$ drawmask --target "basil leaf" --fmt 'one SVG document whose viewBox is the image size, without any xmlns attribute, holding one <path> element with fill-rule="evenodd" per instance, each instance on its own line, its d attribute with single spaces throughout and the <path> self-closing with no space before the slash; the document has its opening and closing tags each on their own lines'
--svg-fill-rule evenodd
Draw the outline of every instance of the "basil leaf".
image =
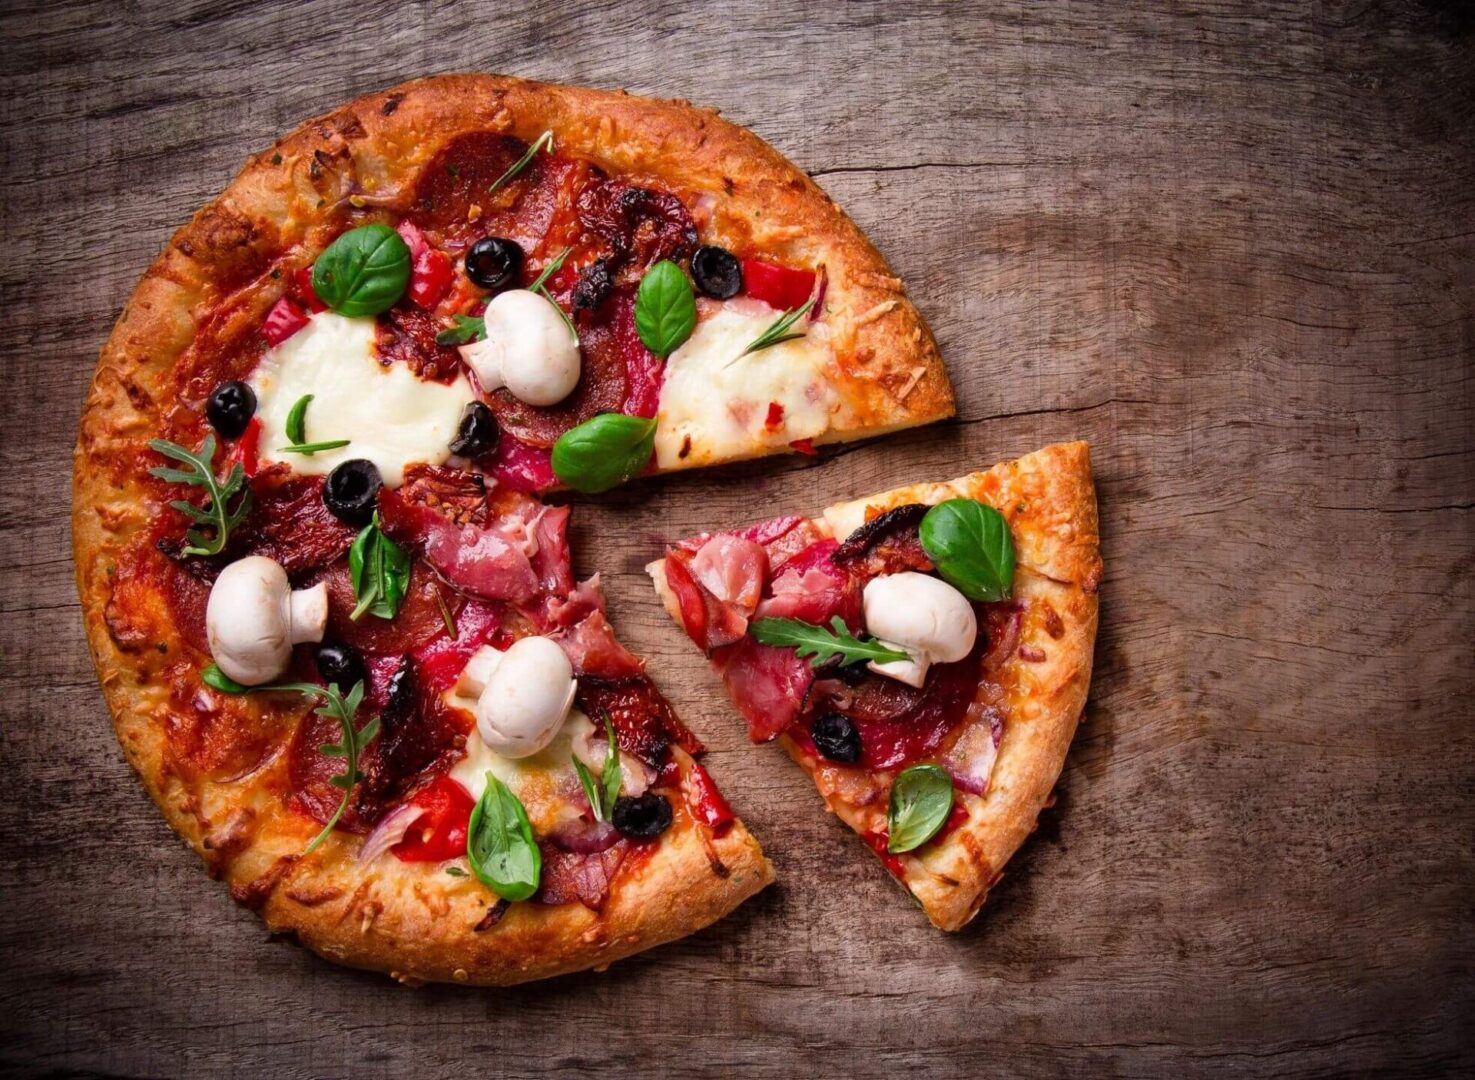
<svg viewBox="0 0 1475 1080">
<path fill-rule="evenodd" d="M 404 293 L 411 275 L 411 258 L 408 246 L 395 230 L 383 224 L 369 224 L 352 229 L 337 238 L 313 264 L 312 287 L 319 299 L 335 312 L 352 317 L 377 315 L 393 306 Z"/>
<path fill-rule="evenodd" d="M 894 854 L 912 851 L 933 837 L 943 826 L 951 812 L 954 800 L 952 780 L 948 773 L 937 765 L 925 764 L 906 768 L 893 781 L 888 809 L 888 852 Z"/>
<path fill-rule="evenodd" d="M 216 664 L 211 663 L 201 670 L 201 679 L 206 685 L 219 692 L 232 695 L 246 694 L 250 688 L 232 679 L 221 671 Z"/>
<path fill-rule="evenodd" d="M 640 339 L 650 351 L 664 360 L 691 336 L 696 324 L 696 307 L 693 289 L 685 274 L 675 262 L 662 260 L 652 266 L 642 278 L 637 294 L 634 312 L 634 320 Z"/>
<path fill-rule="evenodd" d="M 1015 550 L 1008 523 L 997 510 L 976 500 L 959 498 L 945 501 L 931 508 L 923 518 L 919 528 L 921 544 L 942 578 L 973 601 L 995 602 L 1008 599 L 1012 593 L 1016 564 Z"/>
<path fill-rule="evenodd" d="M 772 617 L 755 619 L 748 628 L 756 641 L 768 645 L 793 647 L 800 658 L 809 657 L 811 666 L 818 668 L 839 655 L 842 667 L 868 660 L 884 663 L 912 660 L 908 653 L 885 646 L 875 639 L 860 639 L 851 634 L 842 618 L 836 614 L 831 621 L 832 629 L 787 617 Z"/>
<path fill-rule="evenodd" d="M 485 327 L 484 318 L 477 316 L 458 315 L 453 316 L 454 327 L 438 332 L 435 338 L 436 343 L 440 345 L 459 345 L 476 341 L 485 336 Z"/>
<path fill-rule="evenodd" d="M 657 422 L 654 418 L 645 418 L 616 413 L 606 413 L 594 417 L 563 434 L 555 443 L 552 454 L 552 468 L 558 479 L 572 489 L 587 494 L 603 492 L 631 478 L 646 467 L 653 451 Z"/>
<path fill-rule="evenodd" d="M 284 430 L 290 443 L 294 445 L 300 445 L 306 443 L 305 430 L 305 417 L 306 409 L 316 395 L 308 394 L 298 399 L 292 407 L 286 419 Z"/>
<path fill-rule="evenodd" d="M 467 835 L 467 855 L 472 871 L 478 879 L 500 897 L 510 901 L 520 901 L 531 897 L 538 888 L 541 872 L 541 854 L 532 834 L 532 828 L 524 808 L 513 792 L 489 771 L 486 775 L 486 788 L 471 813 Z"/>
<path fill-rule="evenodd" d="M 404 550 L 380 530 L 377 511 L 372 520 L 355 539 L 349 550 L 349 567 L 357 604 L 349 618 L 355 622 L 366 612 L 382 619 L 394 619 L 407 592 L 411 569 L 410 558 Z"/>
</svg>

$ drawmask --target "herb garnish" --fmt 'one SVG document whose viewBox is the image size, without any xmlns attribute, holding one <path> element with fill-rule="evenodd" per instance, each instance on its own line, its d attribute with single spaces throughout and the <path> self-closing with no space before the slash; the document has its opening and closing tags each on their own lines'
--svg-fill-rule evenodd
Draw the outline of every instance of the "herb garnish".
<svg viewBox="0 0 1475 1080">
<path fill-rule="evenodd" d="M 528 148 L 521 158 L 506 170 L 487 190 L 488 195 L 496 192 L 525 169 L 541 148 L 551 152 L 554 147 L 554 139 L 552 131 L 548 130 L 542 133 Z"/>
<path fill-rule="evenodd" d="M 634 312 L 634 320 L 641 342 L 657 356 L 665 359 L 691 336 L 696 324 L 696 307 L 693 289 L 685 274 L 675 262 L 662 260 L 652 266 L 642 278 L 637 293 Z"/>
<path fill-rule="evenodd" d="M 944 501 L 931 508 L 922 519 L 919 528 L 921 544 L 942 578 L 972 600 L 990 602 L 1006 600 L 1011 595 L 1016 566 L 1016 554 L 1009 525 L 1001 513 L 992 507 L 973 499 L 958 498 Z"/>
<path fill-rule="evenodd" d="M 453 315 L 454 326 L 436 333 L 435 342 L 440 345 L 459 345 L 476 341 L 485 336 L 485 323 L 483 317 L 460 315 Z"/>
<path fill-rule="evenodd" d="M 904 769 L 893 781 L 888 808 L 888 835 L 887 852 L 896 854 L 912 851 L 936 835 L 950 816 L 954 801 L 954 792 L 951 778 L 945 770 L 934 764 L 920 764 Z"/>
<path fill-rule="evenodd" d="M 249 687 L 233 681 L 213 663 L 202 669 L 202 681 L 217 691 L 235 695 L 254 693 L 290 691 L 323 698 L 323 704 L 314 711 L 319 715 L 331 717 L 339 722 L 342 734 L 342 742 L 322 744 L 318 750 L 326 756 L 346 759 L 346 771 L 330 778 L 329 783 L 343 791 L 341 802 L 322 829 L 300 854 L 309 855 L 325 841 L 342 817 L 349 804 L 353 787 L 363 777 L 358 768 L 360 754 L 379 732 L 380 720 L 377 716 L 357 730 L 354 725 L 357 710 L 363 699 L 365 687 L 360 679 L 345 696 L 336 687 L 297 682 L 277 683 Z"/>
<path fill-rule="evenodd" d="M 377 510 L 370 521 L 355 539 L 349 550 L 349 569 L 357 603 L 349 618 L 355 622 L 366 612 L 382 619 L 394 619 L 407 593 L 411 570 L 410 558 L 402 548 L 381 531 Z"/>
<path fill-rule="evenodd" d="M 759 618 L 749 625 L 753 637 L 762 644 L 793 647 L 800 658 L 809 657 L 812 667 L 819 668 L 838 655 L 843 667 L 863 661 L 890 662 L 908 661 L 912 659 L 906 652 L 887 647 L 873 638 L 861 639 L 852 635 L 843 619 L 838 614 L 831 619 L 831 629 L 792 618 Z"/>
<path fill-rule="evenodd" d="M 212 467 L 217 443 L 212 432 L 204 440 L 197 454 L 175 443 L 161 439 L 151 440 L 147 445 L 157 453 L 190 466 L 187 471 L 163 466 L 149 469 L 149 473 L 166 481 L 205 488 L 208 498 L 203 508 L 181 499 L 173 501 L 169 505 L 190 517 L 199 526 L 214 528 L 214 537 L 208 537 L 198 528 L 190 528 L 186 535 L 189 545 L 182 550 L 184 555 L 217 556 L 224 548 L 231 530 L 242 522 L 251 508 L 252 490 L 246 485 L 243 464 L 234 464 L 223 483 L 217 480 Z M 239 494 L 234 509 L 228 503 Z"/>
<path fill-rule="evenodd" d="M 395 230 L 386 225 L 377 223 L 357 227 L 342 234 L 314 261 L 311 282 L 313 291 L 322 302 L 337 313 L 351 317 L 376 315 L 391 308 L 404 293 L 411 277 L 411 257 L 408 245 Z"/>
<path fill-rule="evenodd" d="M 585 794 L 597 821 L 608 821 L 618 798 L 622 780 L 619 747 L 613 730 L 611 717 L 606 709 L 603 719 L 608 749 L 602 768 L 600 781 L 596 782 L 590 771 L 576 755 L 571 759 Z"/>
<path fill-rule="evenodd" d="M 324 441 L 309 443 L 305 441 L 305 416 L 307 407 L 316 395 L 308 394 L 298 399 L 291 408 L 285 422 L 285 432 L 291 444 L 278 448 L 278 452 L 291 452 L 311 456 L 317 452 L 341 448 L 350 444 L 350 440 L 345 439 Z"/>
<path fill-rule="evenodd" d="M 592 494 L 602 492 L 624 482 L 644 469 L 652 455 L 658 420 L 617 413 L 605 413 L 596 416 L 564 433 L 555 443 L 551 458 L 553 473 L 563 483 L 580 493 Z"/>
<path fill-rule="evenodd" d="M 730 363 L 735 362 L 743 356 L 766 349 L 784 342 L 801 338 L 805 336 L 804 332 L 790 333 L 792 327 L 804 316 L 808 313 L 815 303 L 816 298 L 812 297 L 802 305 L 786 311 L 777 318 Z"/>
<path fill-rule="evenodd" d="M 525 809 L 514 793 L 489 770 L 486 774 L 486 787 L 471 813 L 467 837 L 467 858 L 473 872 L 479 880 L 501 898 L 511 901 L 525 900 L 537 891 L 541 875 L 542 859 Z"/>
</svg>

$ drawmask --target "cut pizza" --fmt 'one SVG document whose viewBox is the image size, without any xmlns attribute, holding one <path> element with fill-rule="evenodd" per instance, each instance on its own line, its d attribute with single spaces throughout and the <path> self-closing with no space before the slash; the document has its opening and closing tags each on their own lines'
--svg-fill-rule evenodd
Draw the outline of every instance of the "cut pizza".
<svg viewBox="0 0 1475 1080">
<path fill-rule="evenodd" d="M 1075 442 L 1050 446 L 1022 458 L 946 483 L 916 484 L 830 507 L 818 518 L 786 517 L 681 541 L 648 569 L 668 612 L 710 659 L 756 742 L 777 739 L 813 779 L 829 807 L 866 841 L 941 929 L 957 930 L 971 920 L 1048 803 L 1086 699 L 1097 619 L 1097 589 L 1102 570 L 1088 448 Z"/>
<path fill-rule="evenodd" d="M 535 498 L 554 487 L 598 492 L 635 477 L 880 433 L 951 415 L 952 395 L 931 335 L 876 251 L 813 182 L 755 136 L 687 104 L 475 75 L 421 81 L 359 100 L 307 124 L 258 157 L 175 237 L 139 285 L 103 350 L 81 422 L 74 467 L 73 538 L 85 627 L 122 747 L 166 816 L 240 901 L 327 957 L 417 980 L 511 983 L 599 965 L 707 925 L 771 881 L 771 867 L 695 758 L 701 747 L 610 629 L 597 579 L 575 582 L 565 534 L 569 512 Z"/>
</svg>

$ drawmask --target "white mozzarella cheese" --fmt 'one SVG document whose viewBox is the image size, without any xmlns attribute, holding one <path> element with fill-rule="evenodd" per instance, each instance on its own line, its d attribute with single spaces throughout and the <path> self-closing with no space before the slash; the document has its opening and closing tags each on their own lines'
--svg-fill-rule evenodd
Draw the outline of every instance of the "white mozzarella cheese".
<svg viewBox="0 0 1475 1080">
<path fill-rule="evenodd" d="M 692 467 L 712 461 L 748 456 L 825 433 L 839 404 L 827 371 L 832 356 L 824 323 L 807 324 L 805 337 L 742 356 L 744 349 L 771 325 L 777 314 L 765 305 L 731 301 L 698 325 L 690 338 L 668 358 L 660 399 L 655 448 L 660 468 Z M 768 424 L 771 402 L 782 408 L 782 419 L 774 426 Z"/>
<path fill-rule="evenodd" d="M 479 799 L 486 788 L 486 776 L 488 771 L 504 783 L 528 805 L 534 796 L 545 795 L 551 788 L 557 773 L 570 771 L 577 739 L 580 746 L 595 734 L 594 724 L 580 711 L 573 708 L 552 741 L 536 754 L 518 759 L 503 757 L 489 748 L 474 728 L 467 737 L 466 754 L 450 771 L 449 775 L 469 791 L 474 800 Z M 448 704 L 474 714 L 476 700 L 452 691 L 445 696 Z"/>
<path fill-rule="evenodd" d="M 473 399 L 473 391 L 464 375 L 447 384 L 418 379 L 405 363 L 382 364 L 376 356 L 375 320 L 323 312 L 314 315 L 308 325 L 265 354 L 249 381 L 258 398 L 257 418 L 261 421 L 260 459 L 264 462 L 285 461 L 298 474 L 323 475 L 348 459 L 373 460 L 388 487 L 401 485 L 405 467 L 415 463 L 441 464 L 450 456 L 449 444 L 454 437 L 465 405 Z M 349 439 L 349 446 L 309 455 L 279 452 L 290 443 L 285 430 L 287 417 L 294 404 L 307 393 L 314 397 L 306 412 L 305 436 L 308 442 Z"/>
</svg>

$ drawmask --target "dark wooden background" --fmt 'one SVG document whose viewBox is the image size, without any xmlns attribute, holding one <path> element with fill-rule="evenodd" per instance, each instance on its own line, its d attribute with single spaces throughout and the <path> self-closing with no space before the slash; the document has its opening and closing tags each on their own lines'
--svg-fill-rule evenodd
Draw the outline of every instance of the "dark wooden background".
<svg viewBox="0 0 1475 1080">
<path fill-rule="evenodd" d="M 1410 2 L 928 4 L 520 2 L 5 2 L 0 20 L 4 252 L 0 265 L 0 951 L 0 1064 L 17 1073 L 352 1075 L 796 1076 L 1009 1075 L 1423 1074 L 1475 1069 L 1475 386 L 1475 16 L 1468 6 Z M 781 883 L 708 932 L 595 974 L 505 992 L 401 988 L 271 940 L 168 832 L 120 757 L 84 650 L 68 552 L 69 448 L 95 354 L 135 281 L 172 230 L 280 132 L 351 97 L 422 73 L 491 70 L 698 100 L 754 128 L 817 178 L 876 240 L 935 327 L 960 395 L 958 422 L 841 451 L 653 482 L 580 508 L 579 569 L 605 572 L 616 624 L 713 749 L 710 765 L 774 858 Z M 951 938 L 932 931 L 775 748 L 751 748 L 701 660 L 661 615 L 640 567 L 664 538 L 984 466 L 1048 442 L 1081 436 L 1094 443 L 1107 565 L 1092 703 L 1061 780 L 1059 802 L 971 929 Z"/>
</svg>

